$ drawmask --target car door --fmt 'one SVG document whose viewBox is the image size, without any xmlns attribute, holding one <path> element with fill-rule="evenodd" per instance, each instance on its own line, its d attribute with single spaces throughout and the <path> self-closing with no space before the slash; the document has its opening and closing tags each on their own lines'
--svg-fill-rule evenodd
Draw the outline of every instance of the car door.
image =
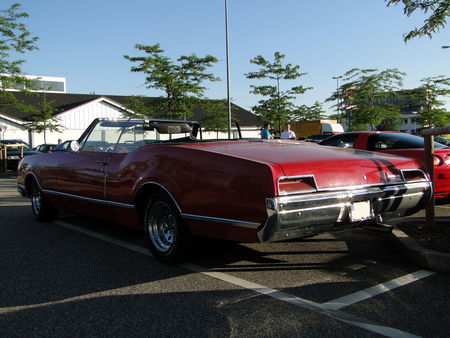
<svg viewBox="0 0 450 338">
<path fill-rule="evenodd" d="M 108 170 L 108 166 L 112 152 L 121 134 L 122 126 L 119 122 L 104 120 L 98 120 L 97 124 L 91 128 L 89 132 L 80 141 L 80 150 L 76 152 L 61 152 L 61 159 L 58 167 L 60 192 L 72 200 L 78 202 L 85 202 L 92 206 L 96 204 L 102 204 L 105 198 L 105 191 L 106 175 Z"/>
</svg>

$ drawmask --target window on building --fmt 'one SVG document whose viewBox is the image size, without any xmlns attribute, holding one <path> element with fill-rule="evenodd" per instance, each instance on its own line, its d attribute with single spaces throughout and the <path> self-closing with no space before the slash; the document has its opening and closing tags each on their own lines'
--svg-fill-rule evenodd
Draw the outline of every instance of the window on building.
<svg viewBox="0 0 450 338">
<path fill-rule="evenodd" d="M 65 91 L 64 84 L 63 82 L 52 81 L 48 81 L 36 80 L 35 83 L 37 87 L 37 89 L 41 90 L 50 91 L 54 91 L 63 92 Z"/>
</svg>

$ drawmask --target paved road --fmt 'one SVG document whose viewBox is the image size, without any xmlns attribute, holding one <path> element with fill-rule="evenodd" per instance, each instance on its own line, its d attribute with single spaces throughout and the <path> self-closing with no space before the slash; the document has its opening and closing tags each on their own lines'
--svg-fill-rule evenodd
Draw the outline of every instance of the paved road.
<svg viewBox="0 0 450 338">
<path fill-rule="evenodd" d="M 267 244 L 238 244 L 216 241 L 204 244 L 200 255 L 191 262 L 176 266 L 169 266 L 158 263 L 150 256 L 141 233 L 81 217 L 66 215 L 51 223 L 35 222 L 28 202 L 17 195 L 14 179 L 0 177 L 0 337 L 82 336 L 235 337 L 247 336 L 308 337 L 339 337 L 406 336 L 445 337 L 450 323 L 448 304 L 450 293 L 450 276 L 423 270 L 401 257 L 381 235 L 365 230 L 346 231 L 318 236 L 298 241 Z"/>
</svg>

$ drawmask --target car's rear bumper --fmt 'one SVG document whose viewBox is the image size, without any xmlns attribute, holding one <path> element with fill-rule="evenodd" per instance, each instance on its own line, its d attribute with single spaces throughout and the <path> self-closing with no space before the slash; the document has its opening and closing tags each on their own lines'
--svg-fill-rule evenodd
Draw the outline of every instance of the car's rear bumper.
<svg viewBox="0 0 450 338">
<path fill-rule="evenodd" d="M 432 188 L 430 182 L 426 181 L 419 182 L 376 186 L 337 191 L 312 193 L 308 194 L 276 197 L 266 199 L 268 219 L 265 225 L 258 233 L 260 242 L 276 241 L 303 237 L 341 228 L 356 227 L 363 224 L 380 222 L 385 218 L 412 214 L 425 207 L 432 195 Z M 359 213 L 358 208 L 363 210 Z"/>
</svg>

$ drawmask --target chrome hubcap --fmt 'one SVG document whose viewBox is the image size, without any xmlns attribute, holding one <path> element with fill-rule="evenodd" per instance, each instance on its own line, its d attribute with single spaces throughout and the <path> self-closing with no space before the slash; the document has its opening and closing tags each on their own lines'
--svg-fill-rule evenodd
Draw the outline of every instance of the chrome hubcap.
<svg viewBox="0 0 450 338">
<path fill-rule="evenodd" d="M 175 242 L 177 234 L 177 220 L 170 207 L 164 201 L 157 201 L 152 206 L 148 217 L 147 228 L 151 241 L 157 250 L 163 253 L 168 252 L 173 246 Z"/>
<path fill-rule="evenodd" d="M 35 214 L 39 214 L 39 213 L 41 209 L 41 193 L 40 189 L 36 186 L 34 186 L 33 189 L 31 199 L 32 207 Z"/>
</svg>

